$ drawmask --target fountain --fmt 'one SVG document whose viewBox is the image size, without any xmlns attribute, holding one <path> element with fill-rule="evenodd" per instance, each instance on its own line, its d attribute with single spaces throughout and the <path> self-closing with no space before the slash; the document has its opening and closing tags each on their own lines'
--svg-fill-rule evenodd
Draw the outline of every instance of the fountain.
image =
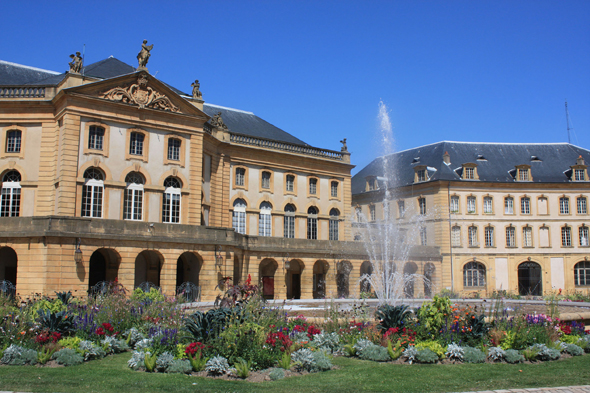
<svg viewBox="0 0 590 393">
<path fill-rule="evenodd" d="M 370 222 L 365 215 L 359 211 L 355 212 L 357 224 L 364 233 L 364 245 L 372 267 L 372 271 L 361 276 L 360 281 L 369 284 L 377 296 L 379 305 L 386 304 L 394 306 L 399 304 L 404 297 L 410 297 L 415 282 L 422 282 L 430 286 L 429 280 L 422 275 L 405 268 L 411 249 L 415 243 L 413 239 L 419 239 L 425 229 L 425 224 L 428 216 L 415 211 L 413 205 L 406 209 L 404 205 L 398 205 L 398 214 L 403 217 L 403 221 L 395 217 L 395 210 L 391 205 L 396 203 L 399 197 L 397 190 L 398 181 L 394 153 L 394 143 L 391 123 L 385 103 L 379 102 L 379 120 L 383 150 L 381 160 L 383 176 L 377 177 L 378 189 L 383 191 L 383 219 L 375 222 Z"/>
</svg>

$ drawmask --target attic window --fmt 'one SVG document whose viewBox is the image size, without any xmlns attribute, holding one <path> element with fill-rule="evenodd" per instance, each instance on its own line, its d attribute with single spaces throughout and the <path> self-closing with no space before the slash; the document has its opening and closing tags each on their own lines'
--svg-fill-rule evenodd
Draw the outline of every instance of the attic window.
<svg viewBox="0 0 590 393">
<path fill-rule="evenodd" d="M 542 162 L 542 160 L 537 156 L 533 155 L 530 160 L 533 162 Z"/>
<path fill-rule="evenodd" d="M 527 181 L 533 181 L 533 179 L 531 173 L 530 166 L 528 165 L 517 165 L 514 170 L 510 171 L 511 175 L 513 176 L 516 181 L 526 182 Z"/>
<path fill-rule="evenodd" d="M 412 164 L 419 163 L 420 161 L 420 157 L 415 157 L 412 162 Z"/>
<path fill-rule="evenodd" d="M 466 163 L 462 165 L 462 171 L 461 176 L 463 180 L 478 180 L 479 178 L 477 170 L 477 164 L 473 163 Z"/>
<path fill-rule="evenodd" d="M 415 174 L 415 176 L 414 183 L 423 182 L 430 180 L 429 177 L 427 167 L 428 166 L 422 165 L 414 168 Z"/>
<path fill-rule="evenodd" d="M 487 161 L 487 160 L 484 156 L 480 154 L 481 155 L 477 155 L 477 160 L 480 161 Z"/>
</svg>

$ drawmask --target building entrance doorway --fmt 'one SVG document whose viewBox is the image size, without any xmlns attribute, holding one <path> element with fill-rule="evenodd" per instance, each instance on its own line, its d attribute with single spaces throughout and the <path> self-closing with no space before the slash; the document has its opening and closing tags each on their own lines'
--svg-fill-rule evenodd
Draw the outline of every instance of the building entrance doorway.
<svg viewBox="0 0 590 393">
<path fill-rule="evenodd" d="M 529 295 L 536 296 L 542 296 L 542 272 L 541 267 L 538 263 L 534 262 L 523 262 L 518 267 L 518 278 L 519 294 L 525 296 Z"/>
</svg>

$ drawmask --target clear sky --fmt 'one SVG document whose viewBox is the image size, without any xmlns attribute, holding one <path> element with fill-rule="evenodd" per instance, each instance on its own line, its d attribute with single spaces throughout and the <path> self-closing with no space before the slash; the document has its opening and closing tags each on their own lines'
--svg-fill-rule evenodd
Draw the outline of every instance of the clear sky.
<svg viewBox="0 0 590 393">
<path fill-rule="evenodd" d="M 398 151 L 442 140 L 515 143 L 568 142 L 564 103 L 567 98 L 573 128 L 571 143 L 590 149 L 590 0 L 545 1 L 534 0 L 338 1 L 91 1 L 74 1 L 2 2 L 3 37 L 0 41 L 0 59 L 57 71 L 66 71 L 70 54 L 85 49 L 86 65 L 111 55 L 133 66 L 143 38 L 155 45 L 147 68 L 161 80 L 189 93 L 193 81 L 199 78 L 205 102 L 251 111 L 266 120 L 314 146 L 340 151 L 340 139 L 347 138 L 356 172 L 381 153 L 377 117 L 380 99 L 389 107 Z"/>
</svg>

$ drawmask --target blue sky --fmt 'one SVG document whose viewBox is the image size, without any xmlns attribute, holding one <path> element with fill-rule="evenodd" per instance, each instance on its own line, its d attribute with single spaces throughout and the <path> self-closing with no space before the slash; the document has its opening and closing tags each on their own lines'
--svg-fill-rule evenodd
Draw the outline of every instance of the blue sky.
<svg viewBox="0 0 590 393">
<path fill-rule="evenodd" d="M 340 139 L 347 138 L 356 172 L 382 152 L 378 137 L 377 113 L 380 99 L 389 107 L 398 151 L 443 140 L 490 142 L 568 142 L 564 104 L 566 97 L 573 126 L 572 143 L 590 149 L 590 0 L 548 1 L 473 1 L 243 1 L 39 2 L 14 2 L 2 4 L 4 37 L 0 42 L 0 59 L 57 71 L 66 71 L 70 54 L 85 47 L 86 65 L 111 55 L 133 66 L 143 38 L 155 45 L 147 68 L 158 78 L 188 93 L 192 81 L 199 78 L 204 99 L 211 103 L 250 111 L 312 145 L 339 151 Z"/>
</svg>

